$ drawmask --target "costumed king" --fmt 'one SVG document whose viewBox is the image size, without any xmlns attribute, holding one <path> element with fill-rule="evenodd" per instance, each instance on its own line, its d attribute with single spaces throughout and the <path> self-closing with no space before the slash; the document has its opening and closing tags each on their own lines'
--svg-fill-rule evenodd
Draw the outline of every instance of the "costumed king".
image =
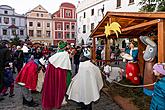
<svg viewBox="0 0 165 110">
<path fill-rule="evenodd" d="M 21 70 L 17 76 L 16 79 L 16 83 L 20 85 L 21 87 L 23 98 L 23 105 L 29 106 L 30 107 L 34 107 L 38 106 L 38 104 L 34 102 L 31 92 L 32 91 L 36 91 L 37 87 L 38 75 L 41 70 L 44 71 L 45 71 L 45 60 L 42 58 L 38 59 L 40 60 L 37 59 L 29 61 Z"/>
<path fill-rule="evenodd" d="M 97 101 L 100 97 L 100 93 L 99 93 L 103 86 L 103 82 L 101 74 L 100 69 L 96 66 L 90 61 L 90 52 L 86 49 L 83 56 L 81 56 L 80 61 L 79 69 L 78 72 L 73 78 L 69 87 L 67 91 L 68 99 L 71 100 L 75 101 L 79 103 L 80 103 L 82 109 L 89 110 L 93 109 L 92 108 L 92 102 Z"/>
<path fill-rule="evenodd" d="M 47 67 L 44 81 L 42 95 L 42 108 L 45 109 L 54 109 L 52 108 L 60 109 L 62 104 L 66 104 L 65 97 L 64 97 L 66 92 L 67 86 L 68 85 L 70 84 L 67 84 L 67 80 L 70 80 L 68 79 L 67 78 L 68 71 L 71 71 L 71 64 L 68 52 L 64 50 L 66 50 L 67 42 L 61 41 L 58 44 L 58 48 L 59 48 L 58 52 L 53 55 L 48 59 L 49 61 L 49 63 Z"/>
</svg>

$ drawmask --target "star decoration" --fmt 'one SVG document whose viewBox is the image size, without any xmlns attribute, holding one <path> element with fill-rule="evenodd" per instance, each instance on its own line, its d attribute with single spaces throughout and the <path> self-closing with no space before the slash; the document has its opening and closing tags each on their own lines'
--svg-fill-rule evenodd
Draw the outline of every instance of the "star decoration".
<svg viewBox="0 0 165 110">
<path fill-rule="evenodd" d="M 106 27 L 105 25 L 105 32 L 104 32 L 107 38 L 110 34 L 111 35 L 112 30 L 116 35 L 118 39 L 118 32 L 121 33 L 120 27 L 121 28 L 120 24 L 116 22 L 112 22 L 110 25 L 108 22 Z"/>
<path fill-rule="evenodd" d="M 110 34 L 110 30 L 111 28 L 108 22 L 106 27 L 105 25 L 105 32 L 104 32 L 107 38 Z"/>
</svg>

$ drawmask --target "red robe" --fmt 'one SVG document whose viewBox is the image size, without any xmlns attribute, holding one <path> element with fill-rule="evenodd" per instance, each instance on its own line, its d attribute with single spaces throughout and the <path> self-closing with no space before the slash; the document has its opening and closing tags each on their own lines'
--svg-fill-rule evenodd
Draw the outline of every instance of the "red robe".
<svg viewBox="0 0 165 110">
<path fill-rule="evenodd" d="M 66 90 L 66 85 L 67 71 L 66 69 L 56 68 L 51 64 L 49 64 L 47 68 L 45 77 L 44 82 L 42 94 L 42 105 L 43 109 L 48 109 L 57 108 L 57 109 L 61 107 L 62 101 L 63 101 Z"/>
<path fill-rule="evenodd" d="M 34 90 L 35 92 L 38 78 L 37 70 L 38 66 L 33 60 L 29 62 L 21 69 L 21 70 L 17 76 L 16 79 L 16 83 L 23 83 L 26 85 L 23 87 L 29 88 L 27 89 Z"/>
</svg>

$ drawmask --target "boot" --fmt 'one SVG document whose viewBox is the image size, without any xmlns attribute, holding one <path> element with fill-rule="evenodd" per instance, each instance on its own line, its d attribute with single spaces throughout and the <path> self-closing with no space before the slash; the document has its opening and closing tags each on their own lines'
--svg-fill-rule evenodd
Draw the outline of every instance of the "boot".
<svg viewBox="0 0 165 110">
<path fill-rule="evenodd" d="M 0 101 L 4 100 L 4 99 L 0 94 Z"/>
<path fill-rule="evenodd" d="M 23 105 L 30 107 L 36 107 L 40 104 L 34 102 L 33 99 L 31 101 L 27 101 L 23 96 Z"/>
<path fill-rule="evenodd" d="M 12 98 L 12 97 L 16 95 L 12 93 L 13 94 L 11 94 L 8 96 Z"/>
</svg>

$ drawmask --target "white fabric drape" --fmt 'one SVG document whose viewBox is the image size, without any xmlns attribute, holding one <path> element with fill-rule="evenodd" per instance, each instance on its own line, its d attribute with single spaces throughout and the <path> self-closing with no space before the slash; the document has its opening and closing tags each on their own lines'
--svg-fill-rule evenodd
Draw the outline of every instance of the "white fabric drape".
<svg viewBox="0 0 165 110">
<path fill-rule="evenodd" d="M 99 92 L 103 86 L 103 82 L 100 70 L 99 68 L 89 61 L 84 61 L 86 62 L 80 62 L 79 69 L 78 73 L 77 74 L 72 80 L 70 85 L 67 91 L 67 95 L 70 96 L 67 98 L 73 100 L 77 102 L 82 102 L 87 105 L 88 104 L 89 104 L 93 101 L 99 100 L 100 96 Z"/>
</svg>

